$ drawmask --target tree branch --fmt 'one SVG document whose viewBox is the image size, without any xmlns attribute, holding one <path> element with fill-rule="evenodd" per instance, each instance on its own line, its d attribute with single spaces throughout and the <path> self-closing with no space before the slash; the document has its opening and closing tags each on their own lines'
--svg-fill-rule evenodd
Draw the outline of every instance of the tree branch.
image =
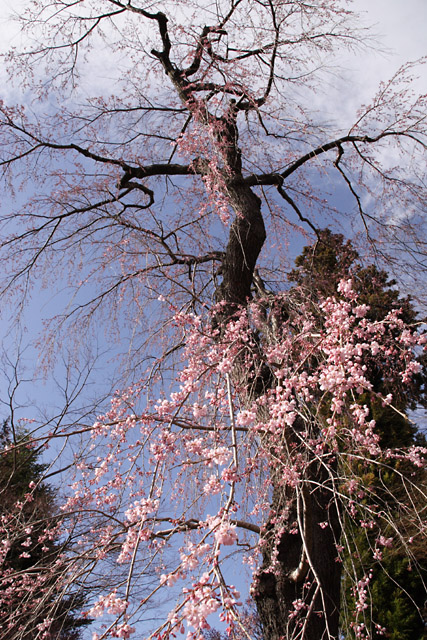
<svg viewBox="0 0 427 640">
<path fill-rule="evenodd" d="M 269 186 L 276 186 L 291 175 L 310 160 L 333 149 L 339 149 L 344 143 L 363 143 L 372 144 L 386 137 L 410 137 L 413 139 L 415 138 L 406 132 L 399 132 L 385 131 L 373 137 L 369 136 L 360 136 L 348 135 L 329 142 L 316 148 L 300 157 L 297 161 L 293 162 L 284 172 L 275 172 L 264 174 L 252 174 L 244 178 L 244 182 L 250 186 L 262 185 Z"/>
</svg>

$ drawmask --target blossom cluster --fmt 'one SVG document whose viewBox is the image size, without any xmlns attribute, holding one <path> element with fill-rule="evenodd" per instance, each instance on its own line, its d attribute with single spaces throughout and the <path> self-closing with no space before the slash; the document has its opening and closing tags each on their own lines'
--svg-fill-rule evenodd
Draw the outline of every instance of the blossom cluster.
<svg viewBox="0 0 427 640">
<path fill-rule="evenodd" d="M 418 370 L 414 350 L 423 346 L 426 339 L 414 328 L 405 326 L 396 310 L 377 322 L 369 321 L 366 305 L 360 305 L 350 280 L 340 283 L 340 297 L 324 299 L 315 316 L 308 306 L 305 314 L 291 316 L 273 329 L 267 314 L 258 310 L 256 301 L 234 315 L 219 334 L 209 314 L 205 317 L 177 311 L 174 320 L 185 344 L 179 374 L 171 382 L 171 393 L 160 395 L 151 375 L 112 397 L 110 409 L 93 424 L 86 459 L 76 459 L 74 480 L 64 510 L 74 518 L 73 530 L 83 562 L 110 563 L 112 587 L 93 602 L 86 613 L 100 623 L 98 638 L 131 636 L 141 608 L 163 593 L 171 604 L 168 619 L 152 633 L 158 640 L 188 631 L 188 638 L 198 638 L 209 625 L 209 617 L 216 613 L 229 623 L 238 617 L 238 595 L 231 583 L 229 555 L 240 556 L 255 572 L 267 541 L 263 535 L 267 524 L 273 531 L 272 571 L 276 571 L 281 535 L 303 536 L 301 521 L 285 509 L 277 514 L 271 508 L 272 474 L 276 475 L 285 494 L 303 500 L 313 459 L 326 466 L 333 462 L 343 508 L 376 538 L 373 560 L 380 561 L 383 548 L 393 543 L 367 499 L 368 493 L 351 460 L 393 460 L 406 454 L 413 465 L 424 465 L 425 450 L 413 446 L 409 452 L 382 452 L 368 398 L 372 397 L 392 407 L 393 397 L 375 392 L 369 376 L 370 358 L 376 358 L 387 367 L 387 374 L 408 383 Z M 368 605 L 369 574 L 354 585 L 355 611 L 360 618 Z M 303 598 L 296 598 L 292 615 L 296 619 L 311 607 Z M 331 527 L 326 512 L 316 525 L 320 536 Z M 262 388 L 257 382 L 267 367 L 272 380 Z M 145 572 L 154 572 L 156 578 L 148 588 L 144 581 Z M 5 557 L 9 542 L 5 534 L 0 550 Z M 28 530 L 22 545 L 30 544 L 31 534 Z M 345 547 L 337 543 L 338 562 Z M 357 633 L 364 636 L 360 620 Z"/>
</svg>

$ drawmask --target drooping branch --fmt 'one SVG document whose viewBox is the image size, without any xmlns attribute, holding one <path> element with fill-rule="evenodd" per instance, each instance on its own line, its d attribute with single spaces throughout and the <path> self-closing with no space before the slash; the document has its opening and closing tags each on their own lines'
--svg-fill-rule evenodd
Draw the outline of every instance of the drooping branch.
<svg viewBox="0 0 427 640">
<path fill-rule="evenodd" d="M 0 161 L 0 166 L 10 165 L 11 163 L 25 158 L 41 150 L 48 149 L 56 151 L 75 151 L 80 155 L 101 164 L 107 164 L 119 167 L 125 172 L 120 182 L 120 188 L 127 188 L 129 180 L 133 178 L 140 179 L 153 176 L 194 175 L 198 171 L 191 163 L 186 165 L 169 163 L 156 163 L 143 166 L 133 166 L 127 163 L 125 160 L 99 154 L 92 151 L 75 143 L 54 143 L 47 139 L 41 138 L 11 119 L 9 115 L 5 114 L 5 119 L 4 126 L 8 127 L 22 135 L 24 139 L 32 140 L 34 143 L 30 148 L 9 158 Z"/>
<path fill-rule="evenodd" d="M 181 522 L 176 523 L 176 525 L 168 529 L 153 532 L 153 538 L 157 537 L 164 538 L 169 538 L 175 534 L 190 530 L 198 530 L 204 525 L 203 521 L 192 518 L 191 519 Z M 239 528 L 258 534 L 260 533 L 260 527 L 255 524 L 241 520 L 230 518 L 229 522 L 233 525 Z M 162 522 L 169 520 L 166 518 L 156 519 L 155 522 Z M 173 521 L 170 518 L 169 521 Z"/>
<path fill-rule="evenodd" d="M 396 138 L 402 137 L 409 138 L 425 146 L 419 139 L 405 131 L 384 131 L 373 137 L 365 135 L 363 136 L 347 135 L 324 144 L 303 155 L 297 160 L 291 163 L 289 167 L 282 172 L 277 172 L 262 174 L 253 174 L 245 177 L 245 183 L 251 186 L 261 185 L 266 186 L 275 186 L 280 185 L 290 176 L 309 161 L 333 149 L 339 150 L 344 144 L 348 143 L 353 144 L 358 142 L 360 143 L 373 144 L 383 139 L 391 137 Z"/>
</svg>

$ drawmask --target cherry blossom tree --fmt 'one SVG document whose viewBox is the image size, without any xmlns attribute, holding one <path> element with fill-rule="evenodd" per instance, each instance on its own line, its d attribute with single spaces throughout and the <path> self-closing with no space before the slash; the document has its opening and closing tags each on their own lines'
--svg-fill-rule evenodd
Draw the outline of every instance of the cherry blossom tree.
<svg viewBox="0 0 427 640">
<path fill-rule="evenodd" d="M 362 106 L 353 123 L 329 122 L 315 114 L 316 97 L 327 79 L 327 61 L 362 44 L 362 34 L 346 2 L 290 0 L 149 3 L 115 0 L 30 2 L 20 17 L 25 47 L 5 56 L 11 77 L 21 80 L 23 105 L 2 102 L 0 126 L 1 166 L 8 195 L 16 197 L 2 218 L 3 299 L 18 302 L 18 319 L 31 292 L 58 285 L 67 301 L 52 317 L 40 342 L 46 369 L 52 371 L 64 345 L 77 351 L 83 339 L 96 340 L 102 326 L 110 342 L 122 345 L 123 361 L 119 388 L 102 414 L 37 431 L 35 438 L 54 449 L 65 487 L 63 510 L 72 547 L 60 588 L 93 589 L 87 616 L 97 620 L 94 639 L 142 634 L 159 639 L 187 634 L 188 640 L 199 639 L 215 612 L 229 627 L 242 629 L 236 567 L 246 567 L 266 640 L 338 638 L 343 554 L 353 546 L 344 526 L 346 519 L 372 532 L 372 560 L 395 543 L 418 565 L 410 545 L 423 534 L 422 488 L 410 473 L 424 464 L 424 447 L 382 448 L 370 410 L 371 402 L 400 410 L 390 389 L 414 385 L 425 339 L 416 320 L 406 322 L 399 307 L 373 319 L 350 277 L 341 278 L 334 292 L 315 300 L 287 287 L 288 242 L 297 232 L 319 238 L 325 219 L 353 230 L 371 254 L 408 282 L 420 276 L 424 242 L 420 232 L 424 186 L 421 155 L 425 148 L 425 98 L 413 95 L 410 64 L 385 81 L 370 104 Z M 401 520 L 365 482 L 367 467 L 383 472 L 391 467 L 399 476 Z M 368 638 L 370 571 L 354 582 L 350 622 L 357 638 Z M 379 390 L 370 378 L 373 357 L 386 384 Z M 340 211 L 328 196 L 332 187 L 345 203 Z M 36 637 L 52 637 L 49 615 Z M 63 467 L 57 450 L 62 437 L 67 457 Z M 101 82 L 108 64 L 109 88 Z M 396 471 L 396 459 L 407 467 Z"/>
</svg>

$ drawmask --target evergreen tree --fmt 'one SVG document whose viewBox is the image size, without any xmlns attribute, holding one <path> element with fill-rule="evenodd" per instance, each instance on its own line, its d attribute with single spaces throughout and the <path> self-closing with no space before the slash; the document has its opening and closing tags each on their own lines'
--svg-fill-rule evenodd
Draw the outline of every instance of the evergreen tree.
<svg viewBox="0 0 427 640">
<path fill-rule="evenodd" d="M 40 452 L 31 448 L 25 434 L 18 435 L 19 446 L 11 447 L 12 439 L 8 422 L 4 421 L 0 433 L 0 515 L 1 519 L 0 594 L 0 626 L 3 640 L 15 637 L 19 628 L 21 640 L 77 640 L 84 625 L 89 623 L 78 614 L 85 599 L 77 593 L 58 598 L 61 587 L 61 573 L 65 571 L 64 555 L 67 543 L 61 541 L 61 520 L 55 509 L 55 490 L 42 480 L 46 467 L 39 462 Z M 29 600 L 27 596 L 34 591 L 28 589 L 28 579 L 39 584 L 38 598 Z"/>
<path fill-rule="evenodd" d="M 344 563 L 343 583 L 354 584 L 355 576 L 367 593 L 364 627 L 373 639 L 378 640 L 384 636 L 396 640 L 421 640 L 427 637 L 425 622 L 425 600 L 427 576 L 426 551 L 407 530 L 411 546 L 410 552 L 394 539 L 394 528 L 390 525 L 390 538 L 385 540 L 381 550 L 376 547 L 376 530 L 360 529 L 356 510 L 354 519 L 347 517 L 344 535 L 353 542 L 350 546 L 354 552 Z M 337 285 L 342 278 L 352 278 L 361 303 L 370 306 L 366 316 L 375 321 L 382 320 L 389 312 L 399 309 L 401 319 L 410 324 L 416 322 L 417 314 L 410 297 L 401 297 L 394 280 L 390 280 L 387 273 L 374 265 L 362 266 L 357 252 L 349 241 L 345 242 L 343 236 L 326 229 L 322 231 L 316 245 L 305 247 L 295 262 L 295 268 L 289 273 L 289 279 L 316 303 L 322 298 L 337 294 Z M 394 408 L 371 399 L 364 393 L 358 401 L 368 406 L 383 449 L 407 448 L 416 443 L 425 445 L 425 438 L 407 418 L 407 412 L 418 404 L 425 404 L 425 360 L 420 358 L 421 370 L 414 378 L 412 386 L 404 390 L 392 379 L 388 379 L 380 372 L 386 369 L 387 354 L 380 352 L 365 359 L 374 392 L 393 393 Z M 360 468 L 360 483 L 368 498 L 374 492 L 388 506 L 395 504 L 395 518 L 405 524 L 405 513 L 401 505 L 407 503 L 409 508 L 423 510 L 426 505 L 420 505 L 417 496 L 411 489 L 414 485 L 426 484 L 425 472 L 419 470 L 416 466 L 401 468 L 401 462 L 396 459 L 384 461 L 384 466 L 374 465 L 368 469 L 362 464 Z M 357 637 L 358 626 L 351 626 L 351 613 L 349 609 L 350 585 L 343 590 L 343 599 L 341 632 L 345 638 Z M 377 562 L 372 564 L 373 555 Z"/>
</svg>

